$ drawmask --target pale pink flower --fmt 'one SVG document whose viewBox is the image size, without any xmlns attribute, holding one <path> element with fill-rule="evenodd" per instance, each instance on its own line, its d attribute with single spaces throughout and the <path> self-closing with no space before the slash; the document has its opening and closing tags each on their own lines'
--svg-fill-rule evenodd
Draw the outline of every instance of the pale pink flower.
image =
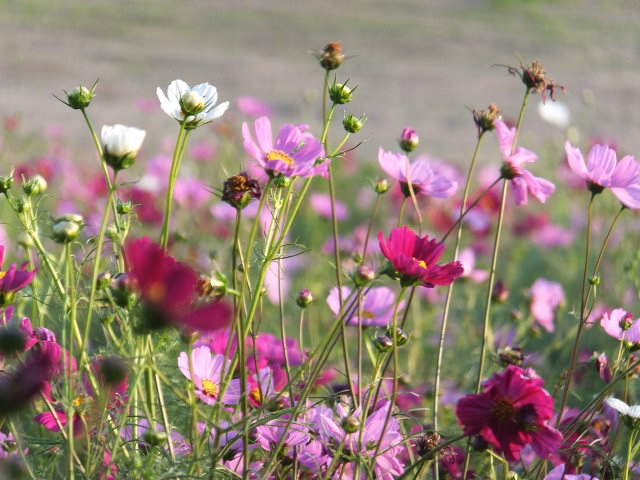
<svg viewBox="0 0 640 480">
<path fill-rule="evenodd" d="M 623 340 L 635 343 L 640 343 L 640 323 L 637 319 L 633 321 L 633 315 L 621 308 L 617 308 L 610 312 L 605 312 L 600 322 L 600 324 L 607 334 L 619 340 Z"/>
<path fill-rule="evenodd" d="M 265 102 L 254 97 L 248 96 L 239 96 L 236 103 L 238 109 L 243 113 L 250 116 L 256 117 L 265 116 L 269 116 L 273 114 L 273 108 Z"/>
<path fill-rule="evenodd" d="M 590 150 L 586 163 L 579 149 L 572 147 L 571 143 L 567 140 L 565 147 L 568 163 L 572 171 L 585 181 L 591 193 L 600 193 L 605 188 L 609 188 L 624 206 L 634 209 L 640 208 L 640 164 L 636 162 L 633 156 L 626 155 L 618 162 L 615 150 L 606 145 L 595 144 Z"/>
<path fill-rule="evenodd" d="M 555 328 L 554 322 L 556 309 L 565 302 L 565 297 L 563 289 L 560 283 L 547 280 L 543 278 L 539 278 L 532 286 L 530 290 L 530 295 L 532 299 L 530 307 L 534 320 L 549 332 L 553 332 Z"/>
<path fill-rule="evenodd" d="M 310 202 L 313 209 L 321 216 L 328 219 L 332 219 L 331 197 L 327 194 L 315 193 L 310 196 Z M 335 202 L 335 212 L 337 221 L 348 219 L 349 213 L 347 206 L 342 202 L 336 199 Z"/>
<path fill-rule="evenodd" d="M 509 128 L 501 119 L 497 119 L 495 122 L 500 148 L 504 160 L 504 164 L 502 168 L 502 174 L 503 178 L 510 180 L 513 186 L 517 205 L 526 205 L 528 202 L 528 192 L 543 204 L 555 190 L 555 185 L 551 182 L 545 179 L 535 176 L 522 166 L 526 163 L 531 163 L 537 161 L 537 155 L 529 150 L 519 147 L 513 150 L 516 133 L 516 128 Z"/>
</svg>

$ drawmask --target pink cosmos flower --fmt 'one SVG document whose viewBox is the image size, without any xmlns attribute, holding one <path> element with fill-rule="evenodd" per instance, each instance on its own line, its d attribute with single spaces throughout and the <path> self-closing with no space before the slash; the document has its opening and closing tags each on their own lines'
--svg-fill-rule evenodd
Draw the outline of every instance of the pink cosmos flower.
<svg viewBox="0 0 640 480">
<path fill-rule="evenodd" d="M 456 410 L 459 424 L 463 425 L 465 435 L 480 435 L 502 453 L 509 462 L 517 461 L 524 446 L 529 444 L 540 458 L 547 458 L 557 451 L 563 440 L 561 433 L 549 426 L 548 421 L 554 416 L 554 400 L 543 387 L 544 382 L 529 369 L 526 371 L 510 364 L 505 371 L 496 374 L 484 383 L 484 392 L 477 394 L 469 394 L 459 401 Z"/>
<path fill-rule="evenodd" d="M 273 109 L 270 105 L 263 101 L 257 98 L 249 96 L 239 96 L 236 102 L 237 108 L 243 113 L 247 115 L 255 117 L 266 116 L 272 115 Z"/>
<path fill-rule="evenodd" d="M 144 327 L 151 329 L 160 328 L 170 325 L 197 331 L 209 331 L 225 327 L 230 322 L 232 310 L 225 302 L 215 302 L 193 307 L 199 277 L 195 271 L 168 255 L 162 248 L 145 237 L 128 243 L 125 247 L 125 255 L 131 276 L 140 294 L 143 307 Z"/>
<path fill-rule="evenodd" d="M 633 209 L 640 208 L 640 164 L 636 162 L 633 156 L 625 156 L 618 162 L 615 150 L 606 145 L 596 144 L 591 149 L 586 163 L 579 149 L 572 147 L 571 143 L 567 140 L 565 147 L 568 163 L 572 171 L 585 181 L 591 193 L 601 193 L 605 188 L 609 188 L 623 205 Z"/>
<path fill-rule="evenodd" d="M 371 289 L 363 296 L 362 305 L 362 319 L 359 318 L 357 305 L 357 296 L 352 299 L 349 306 L 345 308 L 346 313 L 354 309 L 354 314 L 346 319 L 348 325 L 358 326 L 361 321 L 363 326 L 381 327 L 385 327 L 393 323 L 393 315 L 395 303 L 397 295 L 394 291 L 386 287 L 376 287 Z M 334 286 L 331 290 L 327 299 L 327 303 L 332 311 L 336 316 L 339 312 L 340 308 L 338 288 Z M 351 290 L 349 287 L 342 287 L 342 296 L 343 300 L 349 297 Z M 402 301 L 398 309 L 399 313 L 402 312 L 406 302 Z"/>
<path fill-rule="evenodd" d="M 529 292 L 532 300 L 530 306 L 532 315 L 535 321 L 548 331 L 552 333 L 555 329 L 554 321 L 556 309 L 565 302 L 565 296 L 561 283 L 550 281 L 540 277 L 532 286 Z"/>
<path fill-rule="evenodd" d="M 552 470 L 550 471 L 548 475 L 544 477 L 544 480 L 599 480 L 598 478 L 590 474 L 570 474 L 564 473 L 569 471 L 568 467 L 564 464 L 560 464 Z"/>
<path fill-rule="evenodd" d="M 411 163 L 406 155 L 398 153 L 386 152 L 380 147 L 378 157 L 379 163 L 382 169 L 390 176 L 400 182 L 402 192 L 405 196 L 410 196 L 410 191 L 408 187 L 409 181 L 416 196 L 417 194 L 444 198 L 451 197 L 457 190 L 458 185 L 456 181 L 451 180 L 446 176 L 441 174 L 434 170 L 430 164 L 430 159 L 426 156 L 421 156 Z"/>
<path fill-rule="evenodd" d="M 408 227 L 404 226 L 400 228 L 394 228 L 391 232 L 389 238 L 385 240 L 382 231 L 378 233 L 380 248 L 384 256 L 388 259 L 395 270 L 399 273 L 401 284 L 407 286 L 419 283 L 428 288 L 432 288 L 437 285 L 448 285 L 464 273 L 464 269 L 458 261 L 443 265 L 435 265 L 445 250 L 445 245 L 427 237 L 420 237 Z"/>
<path fill-rule="evenodd" d="M 309 197 L 311 205 L 317 214 L 330 220 L 332 216 L 331 203 L 331 199 L 328 194 L 314 193 Z M 335 204 L 335 209 L 336 219 L 340 221 L 349 218 L 349 212 L 347 206 L 342 202 L 336 199 Z"/>
<path fill-rule="evenodd" d="M 186 352 L 182 352 L 178 358 L 178 365 L 184 376 L 192 381 L 195 385 L 195 393 L 202 401 L 210 405 L 214 405 L 218 400 L 220 392 L 222 388 L 221 383 L 223 377 L 227 372 L 228 366 L 223 355 L 215 354 L 213 356 L 211 350 L 206 346 L 201 346 L 194 349 L 191 354 L 191 366 L 189 363 L 189 358 Z M 225 393 L 222 401 L 226 404 L 237 404 L 239 400 L 239 396 L 229 392 L 239 390 L 230 386 Z M 239 383 L 239 380 L 233 380 L 231 382 Z"/>
<path fill-rule="evenodd" d="M 503 178 L 510 180 L 513 186 L 517 205 L 526 205 L 528 202 L 528 192 L 543 204 L 555 190 L 555 185 L 546 179 L 536 177 L 523 167 L 523 164 L 537 161 L 537 154 L 518 146 L 512 154 L 516 133 L 516 128 L 509 128 L 501 119 L 497 119 L 495 123 L 501 152 L 503 156 L 504 162 L 502 169 L 502 174 Z"/>
<path fill-rule="evenodd" d="M 11 304 L 15 297 L 16 292 L 28 286 L 33 280 L 37 272 L 37 269 L 32 271 L 26 270 L 26 262 L 18 269 L 16 264 L 12 264 L 9 269 L 10 270 L 0 272 L 0 306 L 5 306 Z M 0 244 L 0 269 L 2 267 L 4 260 L 5 247 Z"/>
<path fill-rule="evenodd" d="M 600 324 L 607 334 L 619 340 L 624 340 L 633 343 L 640 343 L 640 321 L 637 320 L 633 321 L 633 314 L 625 311 L 624 309 L 619 308 L 605 313 L 600 321 Z"/>
<path fill-rule="evenodd" d="M 306 131 L 308 127 L 304 125 L 297 126 L 289 124 L 282 125 L 274 145 L 271 123 L 268 117 L 262 116 L 255 121 L 255 133 L 257 144 L 253 138 L 247 123 L 243 121 L 242 130 L 245 150 L 259 163 L 270 176 L 283 175 L 287 177 L 311 177 L 317 175 L 328 176 L 328 166 L 331 159 L 327 159 L 316 165 L 316 162 L 324 159 L 325 153 L 321 143 L 310 133 Z"/>
</svg>

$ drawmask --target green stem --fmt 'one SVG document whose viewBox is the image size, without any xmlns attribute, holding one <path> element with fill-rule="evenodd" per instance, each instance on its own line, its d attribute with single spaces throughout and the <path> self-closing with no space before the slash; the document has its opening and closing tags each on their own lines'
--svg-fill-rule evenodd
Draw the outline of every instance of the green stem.
<svg viewBox="0 0 640 480">
<path fill-rule="evenodd" d="M 168 244 L 173 198 L 175 185 L 184 150 L 190 131 L 185 128 L 185 123 L 182 123 L 179 132 L 175 147 L 170 171 L 163 224 L 161 233 L 160 244 L 162 248 L 166 249 Z"/>
</svg>

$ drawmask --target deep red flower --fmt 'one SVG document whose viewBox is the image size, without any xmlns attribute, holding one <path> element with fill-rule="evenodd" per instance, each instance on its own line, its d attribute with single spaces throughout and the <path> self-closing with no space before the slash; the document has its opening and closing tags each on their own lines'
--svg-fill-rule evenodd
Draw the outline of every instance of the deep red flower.
<svg viewBox="0 0 640 480">
<path fill-rule="evenodd" d="M 230 322 L 232 313 L 231 309 L 225 302 L 214 302 L 196 306 L 194 303 L 196 294 L 199 276 L 194 270 L 166 254 L 165 250 L 145 237 L 128 243 L 125 249 L 125 254 L 130 274 L 141 297 L 145 327 L 153 329 L 172 325 L 194 331 L 211 331 L 226 327 Z"/>
<path fill-rule="evenodd" d="M 547 458 L 557 451 L 563 440 L 561 433 L 547 424 L 554 414 L 554 400 L 543 387 L 544 382 L 530 369 L 526 371 L 514 365 L 509 365 L 505 371 L 496 374 L 484 383 L 484 392 L 465 396 L 458 402 L 456 410 L 459 424 L 463 425 L 465 435 L 480 435 L 502 453 L 509 462 L 517 461 L 524 446 L 530 444 L 536 454 L 542 458 Z"/>
<path fill-rule="evenodd" d="M 436 265 L 445 248 L 444 244 L 428 237 L 420 237 L 408 227 L 404 226 L 400 228 L 394 228 L 391 232 L 389 238 L 385 240 L 381 231 L 378 235 L 381 251 L 398 273 L 403 287 L 420 283 L 425 287 L 432 288 L 437 285 L 448 285 L 464 273 L 464 268 L 458 261 L 443 265 Z"/>
</svg>

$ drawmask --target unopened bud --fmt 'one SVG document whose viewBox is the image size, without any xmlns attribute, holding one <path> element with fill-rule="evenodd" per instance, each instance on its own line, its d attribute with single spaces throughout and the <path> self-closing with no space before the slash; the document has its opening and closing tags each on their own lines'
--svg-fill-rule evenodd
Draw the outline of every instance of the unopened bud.
<svg viewBox="0 0 640 480">
<path fill-rule="evenodd" d="M 145 442 L 154 447 L 160 446 L 167 442 L 168 438 L 167 434 L 164 432 L 152 431 L 150 430 L 145 433 L 143 438 Z"/>
<path fill-rule="evenodd" d="M 401 136 L 399 140 L 399 145 L 402 150 L 408 153 L 414 151 L 418 147 L 419 143 L 419 137 L 416 131 L 409 127 L 405 127 L 402 132 Z"/>
<path fill-rule="evenodd" d="M 628 313 L 623 316 L 623 318 L 619 321 L 619 325 L 622 330 L 629 330 L 633 324 L 633 315 L 630 313 Z"/>
<path fill-rule="evenodd" d="M 39 175 L 35 175 L 23 184 L 23 189 L 24 193 L 28 196 L 34 196 L 45 192 L 47 188 L 47 181 L 43 176 Z"/>
<path fill-rule="evenodd" d="M 189 330 L 182 330 L 180 336 L 182 342 L 187 345 L 191 345 L 197 341 L 200 337 L 201 336 L 200 332 Z"/>
<path fill-rule="evenodd" d="M 521 366 L 523 364 L 525 357 L 521 348 L 519 347 L 514 347 L 508 346 L 498 351 L 498 358 L 500 363 L 502 367 L 506 367 L 509 365 Z"/>
<path fill-rule="evenodd" d="M 11 354 L 22 352 L 27 343 L 24 335 L 18 327 L 8 326 L 0 329 L 0 352 L 4 355 L 13 355 Z"/>
<path fill-rule="evenodd" d="M 0 194 L 4 194 L 10 190 L 14 182 L 13 176 L 0 176 Z"/>
<path fill-rule="evenodd" d="M 492 293 L 492 300 L 497 303 L 505 303 L 508 299 L 510 295 L 510 291 L 506 285 L 503 281 L 497 281 L 494 286 Z"/>
<path fill-rule="evenodd" d="M 182 95 L 180 101 L 181 106 L 183 113 L 187 116 L 192 115 L 196 115 L 203 111 L 206 105 L 203 96 L 194 90 L 190 90 Z"/>
<path fill-rule="evenodd" d="M 397 346 L 404 346 L 408 342 L 409 338 L 406 332 L 399 327 L 395 327 L 395 336 L 394 334 L 394 330 L 392 326 L 389 326 L 386 331 L 386 335 L 393 340 L 395 339 Z"/>
<path fill-rule="evenodd" d="M 353 98 L 353 93 L 355 90 L 355 88 L 352 90 L 344 84 L 339 84 L 334 82 L 334 84 L 329 87 L 329 97 L 331 101 L 335 104 L 343 104 L 351 102 Z"/>
<path fill-rule="evenodd" d="M 594 276 L 590 278 L 589 277 L 589 281 L 590 285 L 596 286 L 600 285 L 601 280 L 599 274 L 598 274 Z"/>
<path fill-rule="evenodd" d="M 387 352 L 393 349 L 393 341 L 390 337 L 385 335 L 386 336 L 378 336 L 374 341 L 374 345 L 378 351 L 382 353 Z"/>
<path fill-rule="evenodd" d="M 76 109 L 84 109 L 88 107 L 93 97 L 95 96 L 94 89 L 90 90 L 83 86 L 79 85 L 71 89 L 67 94 L 67 103 L 71 108 Z"/>
<path fill-rule="evenodd" d="M 293 177 L 289 177 L 282 175 L 280 175 L 274 178 L 274 185 L 278 188 L 285 188 L 289 186 L 291 182 Z"/>
<path fill-rule="evenodd" d="M 24 199 L 20 198 L 15 201 L 15 209 L 18 214 L 21 214 L 27 212 L 31 210 L 31 204 Z"/>
<path fill-rule="evenodd" d="M 101 378 L 105 385 L 115 386 L 123 382 L 127 378 L 129 371 L 129 367 L 124 359 L 117 357 L 106 357 L 100 363 L 100 370 Z"/>
<path fill-rule="evenodd" d="M 366 122 L 366 118 L 362 114 L 360 117 L 356 117 L 351 113 L 344 116 L 343 123 L 344 130 L 350 133 L 356 133 L 360 131 Z"/>
<path fill-rule="evenodd" d="M 337 69 L 345 59 L 345 56 L 342 52 L 342 42 L 336 41 L 327 44 L 317 55 L 318 60 L 322 68 L 329 71 Z"/>
<path fill-rule="evenodd" d="M 63 244 L 71 242 L 77 238 L 84 226 L 84 221 L 82 216 L 77 214 L 66 214 L 55 219 L 52 229 L 52 238 L 57 243 Z"/>
<path fill-rule="evenodd" d="M 374 189 L 376 193 L 380 195 L 386 193 L 389 189 L 389 185 L 387 179 L 383 178 L 380 178 L 376 184 L 375 188 Z"/>
<path fill-rule="evenodd" d="M 99 290 L 103 290 L 109 287 L 112 281 L 112 277 L 110 273 L 108 272 L 102 272 L 97 276 L 96 281 L 96 286 Z"/>
<path fill-rule="evenodd" d="M 376 273 L 374 269 L 367 265 L 362 265 L 357 268 L 353 277 L 355 283 L 359 286 L 365 286 L 372 282 L 376 277 Z"/>
<path fill-rule="evenodd" d="M 357 432 L 360 428 L 361 424 L 359 420 L 355 417 L 350 415 L 343 418 L 341 425 L 344 431 L 348 434 Z"/>
<path fill-rule="evenodd" d="M 313 301 L 313 297 L 311 291 L 308 289 L 302 289 L 298 294 L 296 300 L 296 302 L 300 308 L 307 308 Z"/>
<path fill-rule="evenodd" d="M 118 214 L 122 215 L 127 214 L 131 212 L 133 208 L 132 202 L 131 201 L 127 201 L 125 202 L 117 202 L 116 206 L 116 210 Z"/>
</svg>

